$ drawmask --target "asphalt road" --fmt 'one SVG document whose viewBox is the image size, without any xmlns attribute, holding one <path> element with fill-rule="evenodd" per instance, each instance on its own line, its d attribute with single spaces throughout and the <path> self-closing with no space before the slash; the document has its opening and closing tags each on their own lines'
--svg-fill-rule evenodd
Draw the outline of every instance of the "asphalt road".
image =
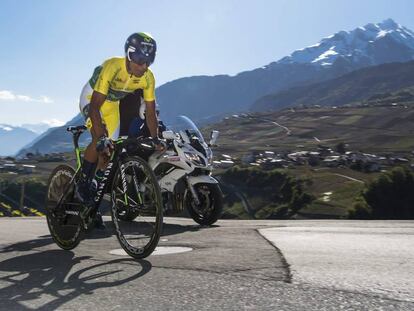
<svg viewBox="0 0 414 311">
<path fill-rule="evenodd" d="M 382 223 L 323 221 L 219 221 L 216 226 L 207 228 L 201 227 L 186 219 L 167 218 L 160 247 L 189 247 L 192 251 L 182 253 L 150 256 L 144 260 L 133 260 L 126 256 L 112 255 L 110 251 L 121 248 L 109 229 L 103 233 L 96 233 L 85 240 L 73 251 L 62 251 L 51 241 L 44 218 L 0 218 L 0 310 L 93 310 L 97 309 L 104 310 L 414 310 L 412 287 L 405 291 L 399 296 L 385 290 L 394 284 L 388 281 L 378 285 L 375 291 L 365 290 L 371 284 L 369 280 L 354 287 L 345 287 L 341 285 L 343 265 L 329 264 L 335 253 L 353 258 L 342 246 L 335 247 L 335 238 L 341 235 L 340 243 L 357 239 L 366 234 L 373 234 L 384 247 L 380 257 L 386 256 L 387 260 L 379 261 L 378 265 L 395 269 L 402 252 L 395 252 L 399 247 L 388 244 L 402 245 L 406 251 L 411 254 L 413 249 L 407 250 L 412 244 L 414 222 L 394 222 L 387 232 L 381 232 Z M 406 263 L 391 280 L 406 282 L 411 287 L 412 264 Z M 279 240 L 270 242 L 259 233 L 258 229 L 276 228 Z M 317 256 L 305 263 L 297 258 L 310 256 Z M 378 256 L 368 253 L 370 261 L 376 264 Z M 326 270 L 319 270 L 325 262 L 330 268 Z M 339 233 L 334 233 L 337 226 L 344 229 Z M 306 272 L 315 269 L 311 278 Z M 406 277 L 400 272 L 407 270 Z M 333 230 L 332 235 L 324 235 Z"/>
</svg>

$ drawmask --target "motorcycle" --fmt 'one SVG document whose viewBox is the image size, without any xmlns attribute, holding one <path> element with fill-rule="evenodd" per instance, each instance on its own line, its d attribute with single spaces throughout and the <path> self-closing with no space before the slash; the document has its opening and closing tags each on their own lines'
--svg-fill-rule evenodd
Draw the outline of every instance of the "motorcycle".
<svg viewBox="0 0 414 311">
<path fill-rule="evenodd" d="M 223 208 L 223 195 L 217 180 L 211 176 L 212 172 L 212 160 L 213 156 L 211 148 L 216 142 L 219 132 L 215 130 L 211 132 L 209 144 L 207 144 L 197 126 L 186 116 L 178 116 L 168 131 L 163 131 L 162 135 L 166 142 L 167 148 L 161 152 L 156 152 L 149 156 L 148 163 L 153 170 L 158 180 L 161 189 L 164 205 L 164 214 L 168 215 L 180 213 L 187 209 L 190 216 L 200 225 L 213 225 L 221 215 Z M 125 215 L 125 218 L 132 220 L 135 215 Z"/>
<path fill-rule="evenodd" d="M 215 144 L 219 134 L 219 131 L 212 131 L 208 145 L 197 127 L 187 116 L 178 116 L 171 127 L 171 130 L 163 132 L 163 138 L 167 140 L 167 148 L 164 152 L 151 155 L 148 162 L 158 179 L 165 203 L 164 210 L 166 214 L 180 212 L 186 209 L 193 220 L 202 225 L 210 225 L 216 222 L 223 210 L 223 195 L 217 180 L 211 176 L 212 170 L 212 162 L 213 154 L 210 147 Z"/>
</svg>

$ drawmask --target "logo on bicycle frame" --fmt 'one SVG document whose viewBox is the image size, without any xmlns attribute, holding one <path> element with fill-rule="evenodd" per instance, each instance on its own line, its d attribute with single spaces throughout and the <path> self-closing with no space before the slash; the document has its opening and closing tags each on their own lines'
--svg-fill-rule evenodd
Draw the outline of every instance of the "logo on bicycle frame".
<svg viewBox="0 0 414 311">
<path fill-rule="evenodd" d="M 105 187 L 107 181 L 111 172 L 113 166 L 113 162 L 110 162 L 107 167 L 107 168 L 104 173 L 104 176 L 98 186 L 98 190 L 95 197 L 94 201 L 97 203 L 100 199 L 103 191 Z"/>
</svg>

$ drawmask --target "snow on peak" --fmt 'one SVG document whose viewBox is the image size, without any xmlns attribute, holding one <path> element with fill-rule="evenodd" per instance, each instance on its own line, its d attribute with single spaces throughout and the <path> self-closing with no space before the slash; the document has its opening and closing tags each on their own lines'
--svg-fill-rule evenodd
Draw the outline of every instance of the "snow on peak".
<svg viewBox="0 0 414 311">
<path fill-rule="evenodd" d="M 340 57 L 349 58 L 355 62 L 362 61 L 370 65 L 377 65 L 376 61 L 372 56 L 372 51 L 379 40 L 386 38 L 390 38 L 394 41 L 412 50 L 412 59 L 414 59 L 414 33 L 410 30 L 400 25 L 390 18 L 379 23 L 370 23 L 364 26 L 359 27 L 351 31 L 340 31 L 328 37 L 324 38 L 317 44 L 295 51 L 290 55 L 279 60 L 278 63 L 307 63 L 324 66 L 330 66 Z"/>
<path fill-rule="evenodd" d="M 57 119 L 49 119 L 51 120 L 46 120 L 42 121 L 42 123 L 48 125 L 50 127 L 57 127 L 62 126 L 66 123 L 62 121 Z"/>
<path fill-rule="evenodd" d="M 332 46 L 329 50 L 323 53 L 318 57 L 311 62 L 313 63 L 317 63 L 323 61 L 327 59 L 331 56 L 337 55 L 338 53 L 334 50 L 335 48 L 335 46 Z M 322 63 L 326 64 L 328 63 L 324 62 Z"/>
<path fill-rule="evenodd" d="M 1 124 L 0 125 L 0 130 L 8 131 L 12 131 L 13 129 L 13 128 L 7 125 Z"/>
</svg>

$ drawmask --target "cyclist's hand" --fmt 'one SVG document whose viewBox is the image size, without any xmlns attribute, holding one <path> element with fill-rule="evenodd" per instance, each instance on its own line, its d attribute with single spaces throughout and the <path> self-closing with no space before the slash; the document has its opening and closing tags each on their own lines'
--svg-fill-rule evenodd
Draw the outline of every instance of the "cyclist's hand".
<svg viewBox="0 0 414 311">
<path fill-rule="evenodd" d="M 97 145 L 96 146 L 96 150 L 100 153 L 109 157 L 111 153 L 111 152 L 114 148 L 113 144 L 111 140 L 105 136 L 102 136 L 98 141 Z"/>
</svg>

